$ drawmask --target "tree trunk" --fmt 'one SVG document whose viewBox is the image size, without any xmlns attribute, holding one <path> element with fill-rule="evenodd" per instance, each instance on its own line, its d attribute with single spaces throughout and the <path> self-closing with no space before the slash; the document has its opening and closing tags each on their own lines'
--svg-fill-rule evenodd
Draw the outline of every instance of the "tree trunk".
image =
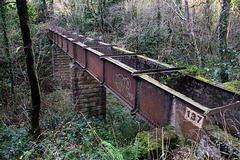
<svg viewBox="0 0 240 160">
<path fill-rule="evenodd" d="M 50 19 L 52 15 L 53 17 L 54 14 L 54 9 L 53 4 L 54 4 L 53 0 L 50 0 L 49 3 L 49 9 L 47 17 L 48 18 Z"/>
<path fill-rule="evenodd" d="M 31 96 L 32 106 L 30 110 L 31 125 L 31 129 L 30 132 L 33 136 L 35 140 L 39 137 L 40 133 L 39 120 L 40 104 L 40 93 L 38 79 L 36 73 L 34 64 L 35 64 L 32 46 L 32 41 L 30 36 L 30 32 L 28 24 L 29 19 L 27 9 L 28 11 L 26 0 L 17 0 L 17 8 L 20 21 L 20 24 L 21 28 L 25 54 L 26 58 L 27 70 L 29 80 L 31 89 Z"/>
<path fill-rule="evenodd" d="M 209 48 L 207 52 L 212 53 L 213 53 L 212 44 L 212 38 L 213 40 L 212 31 L 212 27 L 211 29 L 212 25 L 212 13 L 211 9 L 212 11 L 211 7 L 212 1 L 210 0 L 206 0 L 205 13 L 206 22 L 207 32 L 207 36 L 208 42 L 207 40 L 208 45 L 208 49 Z"/>
<path fill-rule="evenodd" d="M 187 31 L 188 33 L 190 29 L 188 28 L 190 28 L 189 23 L 189 12 L 188 1 L 186 0 L 184 1 L 185 5 L 184 3 L 185 7 L 185 13 L 186 25 Z"/>
<path fill-rule="evenodd" d="M 227 42 L 228 24 L 228 20 L 230 8 L 230 4 L 231 0 L 223 0 L 222 2 L 222 6 L 219 20 L 218 37 L 219 44 L 218 51 L 219 49 L 220 63 L 220 69 L 221 67 L 220 73 L 220 77 L 222 82 L 224 82 L 228 81 L 228 76 L 226 72 L 226 66 L 223 65 L 223 62 L 226 60 L 228 52 L 227 51 Z"/>
<path fill-rule="evenodd" d="M 193 17 L 194 19 L 192 12 L 189 12 L 189 9 L 188 0 L 184 0 L 185 13 L 186 29 L 187 33 L 191 32 L 190 33 L 190 35 L 192 39 L 193 43 L 193 47 L 195 51 L 195 58 L 193 62 L 200 68 L 202 67 L 201 58 L 202 60 L 200 52 L 197 45 L 197 41 L 194 33 L 194 26 Z M 191 24 L 190 24 L 189 20 L 190 22 L 190 13 L 191 15 Z"/>
<path fill-rule="evenodd" d="M 47 5 L 45 0 L 42 0 L 42 16 L 43 20 L 41 20 L 45 23 L 47 15 Z"/>
<path fill-rule="evenodd" d="M 10 82 L 11 84 L 11 92 L 13 100 L 13 102 L 15 97 L 14 92 L 14 77 L 12 72 L 13 68 L 12 64 L 12 60 L 10 56 L 9 41 L 7 34 L 7 30 L 6 15 L 6 11 L 5 0 L 0 0 L 0 16 L 2 20 L 1 23 L 1 29 L 3 34 L 4 48 L 4 52 L 6 56 L 8 66 Z"/>
</svg>

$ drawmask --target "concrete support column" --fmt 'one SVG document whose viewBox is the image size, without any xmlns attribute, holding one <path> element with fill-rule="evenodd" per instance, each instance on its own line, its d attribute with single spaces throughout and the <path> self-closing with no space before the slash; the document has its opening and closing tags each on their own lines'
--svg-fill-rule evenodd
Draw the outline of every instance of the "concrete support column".
<svg viewBox="0 0 240 160">
<path fill-rule="evenodd" d="M 52 54 L 53 68 L 54 79 L 55 77 L 57 81 L 62 88 L 68 88 L 70 87 L 69 82 L 70 75 L 69 68 L 69 63 L 71 62 L 71 58 L 63 51 L 57 46 L 55 44 L 52 50 Z"/>
<path fill-rule="evenodd" d="M 73 62 L 72 62 L 68 65 L 70 65 L 70 82 L 72 106 L 72 110 L 76 112 L 82 112 L 84 115 L 89 116 L 94 116 L 105 115 L 106 113 L 106 89 L 100 85 L 100 83 L 95 79 L 87 72 L 77 64 Z"/>
</svg>

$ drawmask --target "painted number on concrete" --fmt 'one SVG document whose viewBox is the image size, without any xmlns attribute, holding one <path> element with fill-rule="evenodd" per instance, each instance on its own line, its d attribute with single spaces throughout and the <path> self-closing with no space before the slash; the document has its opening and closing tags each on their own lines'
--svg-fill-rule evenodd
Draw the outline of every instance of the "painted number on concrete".
<svg viewBox="0 0 240 160">
<path fill-rule="evenodd" d="M 194 111 L 187 107 L 186 106 L 185 119 L 186 119 L 193 123 L 194 125 L 200 128 L 202 128 L 202 125 L 204 117 Z"/>
</svg>

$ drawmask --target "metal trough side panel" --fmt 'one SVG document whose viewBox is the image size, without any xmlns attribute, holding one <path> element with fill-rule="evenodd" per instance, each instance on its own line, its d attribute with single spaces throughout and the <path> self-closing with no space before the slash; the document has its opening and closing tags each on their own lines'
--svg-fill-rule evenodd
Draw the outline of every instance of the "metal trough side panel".
<svg viewBox="0 0 240 160">
<path fill-rule="evenodd" d="M 59 34 L 55 33 L 54 40 L 57 45 L 58 43 L 58 35 Z"/>
<path fill-rule="evenodd" d="M 203 114 L 204 112 L 198 108 L 183 100 L 178 97 L 174 97 L 173 100 L 171 118 L 171 125 L 173 126 L 182 133 L 189 136 L 190 138 L 195 140 L 198 141 L 201 136 L 201 128 L 208 124 L 208 121 L 206 120 L 206 116 Z"/>
<path fill-rule="evenodd" d="M 100 55 L 98 55 L 103 53 L 98 53 L 94 50 L 90 48 L 87 48 L 86 53 L 87 51 L 87 69 L 89 73 L 90 71 L 91 75 L 92 75 L 100 82 L 104 81 L 103 80 L 103 62 L 100 58 Z"/>
<path fill-rule="evenodd" d="M 68 49 L 67 38 L 66 36 L 63 36 L 63 45 L 62 49 L 67 53 Z"/>
<path fill-rule="evenodd" d="M 68 38 L 68 54 L 72 59 L 74 56 L 74 39 L 70 38 Z"/>
<path fill-rule="evenodd" d="M 125 70 L 124 68 L 120 67 L 114 63 L 109 60 L 108 59 L 105 63 L 105 72 L 106 76 L 105 79 L 105 83 L 106 87 L 119 97 L 120 99 L 126 103 L 130 109 L 133 109 L 135 104 L 135 100 L 136 92 L 135 94 L 136 86 L 136 80 L 131 76 L 131 72 Z"/>
<path fill-rule="evenodd" d="M 160 127 L 164 126 L 171 122 L 171 125 L 175 126 L 178 130 L 195 140 L 198 140 L 199 133 L 202 127 L 208 123 L 204 114 L 204 113 L 210 109 L 199 104 L 191 99 L 172 89 L 160 83 L 146 75 L 139 76 L 144 80 L 142 80 L 141 89 L 140 113 L 144 118 L 147 117 L 148 118 L 153 121 L 155 126 Z M 149 94 L 141 94 L 144 92 Z M 149 101 L 145 98 L 149 97 Z M 163 116 L 161 112 L 165 112 Z M 156 112 L 151 112 L 152 109 Z M 154 85 L 157 89 L 153 88 Z M 159 109 L 159 114 L 158 112 Z"/>
<path fill-rule="evenodd" d="M 62 41 L 63 38 L 60 34 L 59 36 L 59 41 L 58 45 L 61 49 L 63 44 L 62 43 L 63 39 Z"/>
<path fill-rule="evenodd" d="M 75 43 L 74 40 L 51 30 L 49 29 L 50 39 L 72 57 L 96 79 L 101 82 L 113 93 L 132 110 L 132 113 L 138 114 L 155 127 L 160 127 L 168 125 L 169 123 L 174 126 L 183 133 L 189 135 L 190 138 L 197 140 L 200 135 L 199 133 L 201 130 L 208 122 L 206 117 L 228 109 L 236 108 L 240 106 L 239 98 L 237 98 L 238 94 L 226 94 L 222 92 L 218 95 L 220 89 L 216 90 L 214 86 L 209 84 L 207 85 L 194 77 L 186 76 L 180 82 L 178 86 L 167 85 L 163 85 L 157 77 L 152 76 L 152 78 L 146 74 L 142 74 L 141 71 L 133 77 L 131 74 L 137 71 L 137 66 L 136 70 L 130 67 L 132 64 L 131 62 L 127 63 L 123 60 L 118 60 L 106 57 L 102 59 L 100 57 L 104 54 L 95 50 L 94 48 L 86 48 L 87 46 L 82 43 L 78 42 Z M 158 65 L 162 67 L 171 68 L 169 65 L 160 63 L 158 61 L 139 55 L 136 56 L 152 63 L 151 64 L 147 63 L 147 69 L 157 69 Z M 134 53 L 117 47 L 113 47 L 113 49 L 130 54 Z M 204 94 L 198 94 L 201 90 L 205 90 Z M 135 64 L 139 64 L 137 60 Z"/>
<path fill-rule="evenodd" d="M 85 58 L 86 57 L 85 54 L 85 50 L 82 48 L 84 47 L 82 47 L 77 44 L 76 47 L 76 57 L 77 55 L 76 59 L 77 63 L 79 63 L 84 69 L 86 67 Z"/>
<path fill-rule="evenodd" d="M 154 124 L 155 127 L 162 127 L 168 125 L 170 121 L 172 103 L 173 95 L 152 84 L 148 82 L 143 79 L 141 79 L 140 84 L 140 108 L 139 112 L 143 117 L 149 121 Z"/>
</svg>

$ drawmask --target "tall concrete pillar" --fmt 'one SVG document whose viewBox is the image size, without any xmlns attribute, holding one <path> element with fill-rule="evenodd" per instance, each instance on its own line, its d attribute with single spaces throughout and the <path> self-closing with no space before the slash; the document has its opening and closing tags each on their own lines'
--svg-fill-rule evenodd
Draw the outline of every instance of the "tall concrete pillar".
<svg viewBox="0 0 240 160">
<path fill-rule="evenodd" d="M 53 70 L 54 78 L 56 78 L 56 80 L 62 88 L 68 88 L 70 87 L 69 82 L 70 75 L 69 68 L 69 63 L 71 62 L 71 58 L 62 50 L 57 46 L 55 44 L 53 48 L 52 47 L 52 52 Z"/>
<path fill-rule="evenodd" d="M 72 106 L 72 110 L 76 112 L 82 112 L 84 115 L 89 116 L 95 116 L 104 115 L 105 117 L 106 111 L 106 89 L 100 85 L 100 83 L 95 79 L 87 72 L 77 64 L 74 62 L 72 62 L 68 65 L 70 65 L 70 82 Z"/>
</svg>

